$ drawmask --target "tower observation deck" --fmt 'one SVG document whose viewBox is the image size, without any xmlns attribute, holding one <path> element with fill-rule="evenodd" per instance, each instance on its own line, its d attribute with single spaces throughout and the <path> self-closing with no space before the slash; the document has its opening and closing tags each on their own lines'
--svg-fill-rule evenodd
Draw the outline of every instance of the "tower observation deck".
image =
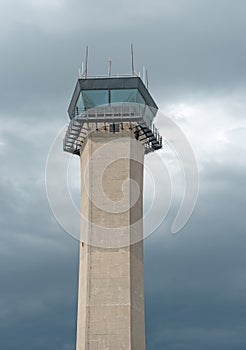
<svg viewBox="0 0 246 350">
<path fill-rule="evenodd" d="M 140 77 L 133 75 L 129 76 L 83 77 L 78 79 L 68 111 L 70 121 L 64 140 L 64 151 L 80 156 L 81 170 L 81 212 L 80 251 L 78 289 L 77 334 L 76 350 L 145 350 L 144 284 L 143 251 L 143 183 L 144 155 L 162 148 L 162 139 L 153 123 L 158 107 Z"/>
<path fill-rule="evenodd" d="M 146 153 L 162 148 L 162 138 L 153 123 L 154 118 L 157 112 L 158 108 L 152 97 L 139 76 L 114 76 L 112 77 L 91 77 L 79 79 L 76 85 L 68 111 L 69 116 L 71 120 L 64 140 L 64 151 L 80 155 L 80 150 L 89 132 L 103 128 L 114 133 L 119 132 L 124 127 L 124 123 L 128 123 L 130 128 L 134 129 L 136 139 L 144 143 Z"/>
</svg>

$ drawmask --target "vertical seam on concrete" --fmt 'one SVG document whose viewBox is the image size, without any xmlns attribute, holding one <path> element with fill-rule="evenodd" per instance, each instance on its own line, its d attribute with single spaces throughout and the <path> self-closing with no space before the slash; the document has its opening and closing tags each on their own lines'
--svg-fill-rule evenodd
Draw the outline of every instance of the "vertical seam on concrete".
<svg viewBox="0 0 246 350">
<path fill-rule="evenodd" d="M 86 328 L 88 333 L 87 336 L 87 341 L 88 339 L 86 350 L 89 350 L 90 330 L 90 320 L 91 306 L 90 302 L 91 276 L 90 271 L 91 265 L 90 267 L 91 261 L 91 250 L 90 239 L 92 228 L 91 229 L 92 223 L 91 224 L 92 208 L 92 202 L 89 196 L 88 220 L 89 222 L 88 239 L 88 257 L 87 262 L 88 260 L 87 269 L 87 307 L 88 309 L 86 311 L 87 315 L 86 320 Z M 91 187 L 91 183 L 90 179 L 92 178 L 93 174 L 93 167 L 91 167 L 90 160 L 92 150 L 92 146 L 91 137 L 89 137 L 88 148 L 88 154 L 89 152 L 88 161 L 89 172 L 88 177 L 88 184 L 89 188 L 88 189 L 89 193 L 92 197 Z"/>
<path fill-rule="evenodd" d="M 131 313 L 132 297 L 131 288 L 132 290 L 131 281 L 131 208 L 130 206 L 129 213 L 129 230 L 130 230 L 129 234 L 129 238 L 130 240 L 128 249 L 129 251 L 129 280 L 130 278 L 129 284 L 130 288 L 129 289 L 129 299 L 130 303 L 129 308 L 129 321 L 130 325 L 129 340 L 129 349 L 133 348 L 132 347 L 132 317 Z M 131 179 L 131 160 L 132 144 L 131 139 L 132 135 L 132 131 L 131 129 L 130 138 L 130 142 L 129 140 L 130 145 L 129 154 L 129 176 L 128 174 L 130 181 Z M 129 194 L 130 204 L 132 199 L 131 192 L 131 186 L 129 186 Z"/>
<path fill-rule="evenodd" d="M 78 279 L 78 297 L 80 296 L 80 289 L 81 291 L 80 284 L 80 273 L 81 267 L 80 269 L 81 263 L 81 251 L 80 242 L 79 244 L 79 261 L 78 276 L 77 281 Z M 78 332 L 78 326 L 79 322 L 78 324 L 79 312 L 79 300 L 78 298 L 77 304 L 77 313 L 76 317 L 77 321 L 76 334 L 76 350 L 79 342 L 78 341 L 79 330 Z"/>
</svg>

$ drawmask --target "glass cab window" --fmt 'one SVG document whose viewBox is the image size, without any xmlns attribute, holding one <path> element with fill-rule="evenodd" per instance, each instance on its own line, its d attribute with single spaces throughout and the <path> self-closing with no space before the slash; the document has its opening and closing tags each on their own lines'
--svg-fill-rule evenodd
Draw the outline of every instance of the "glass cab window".
<svg viewBox="0 0 246 350">
<path fill-rule="evenodd" d="M 108 90 L 82 90 L 80 94 L 75 107 L 75 116 L 80 114 L 84 112 L 84 111 L 97 106 L 104 105 L 108 104 Z"/>
<path fill-rule="evenodd" d="M 78 98 L 75 108 L 74 112 L 74 116 L 80 115 L 82 113 L 86 110 L 99 106 L 117 103 L 133 103 L 146 104 L 144 99 L 140 92 L 136 89 L 113 89 L 109 90 L 82 90 Z"/>
<path fill-rule="evenodd" d="M 116 103 L 125 102 L 145 104 L 145 102 L 142 96 L 138 90 L 136 89 L 119 89 L 115 90 L 111 90 L 111 103 Z"/>
</svg>

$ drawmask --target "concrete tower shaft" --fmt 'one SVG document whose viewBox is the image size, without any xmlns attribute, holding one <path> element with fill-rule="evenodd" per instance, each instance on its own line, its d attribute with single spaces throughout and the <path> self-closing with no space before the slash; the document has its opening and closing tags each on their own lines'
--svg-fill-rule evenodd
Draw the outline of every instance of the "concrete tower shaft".
<svg viewBox="0 0 246 350">
<path fill-rule="evenodd" d="M 87 244 L 81 243 L 80 256 L 78 317 L 77 322 L 77 350 L 130 349 L 145 349 L 144 298 L 143 242 L 142 237 L 142 221 L 143 201 L 142 197 L 144 145 L 136 140 L 133 130 L 126 123 L 123 130 L 116 134 L 102 129 L 90 134 L 81 152 L 82 196 L 81 209 L 82 215 L 88 219 L 88 226 L 81 226 L 81 237 L 86 239 Z M 106 196 L 117 204 L 118 213 L 112 213 L 97 207 L 94 203 L 100 202 L 100 193 L 97 189 L 100 166 L 97 161 L 93 159 L 93 154 L 112 141 L 114 145 L 113 153 L 117 155 L 123 152 L 129 156 L 111 163 L 111 157 L 108 153 L 104 156 L 109 158 L 110 165 L 105 170 L 101 185 Z M 109 233 L 117 228 L 118 248 L 97 247 L 101 238 L 100 233 L 102 228 L 108 229 Z M 135 203 L 126 210 L 124 201 L 121 202 L 123 194 L 122 189 L 125 182 L 130 179 L 135 180 L 125 187 L 125 194 L 129 199 L 134 191 L 133 187 L 138 187 L 140 195 Z M 138 243 L 131 245 L 131 236 L 137 232 Z M 85 184 L 84 174 L 87 167 L 90 182 Z M 121 242 L 129 242 L 128 246 L 122 247 Z M 138 230 L 133 224 L 137 224 Z"/>
</svg>

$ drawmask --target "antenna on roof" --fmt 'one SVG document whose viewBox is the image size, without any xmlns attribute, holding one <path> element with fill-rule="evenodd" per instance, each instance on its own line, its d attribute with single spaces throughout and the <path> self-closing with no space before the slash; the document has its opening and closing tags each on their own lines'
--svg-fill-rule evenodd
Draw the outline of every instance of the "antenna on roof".
<svg viewBox="0 0 246 350">
<path fill-rule="evenodd" d="M 133 44 L 131 44 L 131 61 L 132 71 L 132 75 L 135 75 L 134 62 L 134 55 Z"/>
<path fill-rule="evenodd" d="M 81 69 L 81 74 L 83 77 L 84 71 L 84 62 L 82 60 Z"/>
<path fill-rule="evenodd" d="M 149 91 L 149 85 L 148 72 L 147 68 L 145 69 L 146 79 L 146 86 Z"/>
<path fill-rule="evenodd" d="M 111 59 L 109 60 L 108 73 L 109 77 L 111 77 L 112 73 L 112 60 Z"/>
<path fill-rule="evenodd" d="M 83 60 L 80 68 L 79 66 L 79 78 L 81 79 L 82 78 L 84 74 L 83 62 Z"/>
<path fill-rule="evenodd" d="M 85 77 L 86 78 L 87 78 L 88 72 L 88 46 L 86 46 L 86 55 L 85 70 L 85 75 L 84 73 Z"/>
<path fill-rule="evenodd" d="M 146 70 L 145 66 L 143 66 L 143 70 L 142 77 L 143 82 L 145 83 L 146 79 Z"/>
</svg>

